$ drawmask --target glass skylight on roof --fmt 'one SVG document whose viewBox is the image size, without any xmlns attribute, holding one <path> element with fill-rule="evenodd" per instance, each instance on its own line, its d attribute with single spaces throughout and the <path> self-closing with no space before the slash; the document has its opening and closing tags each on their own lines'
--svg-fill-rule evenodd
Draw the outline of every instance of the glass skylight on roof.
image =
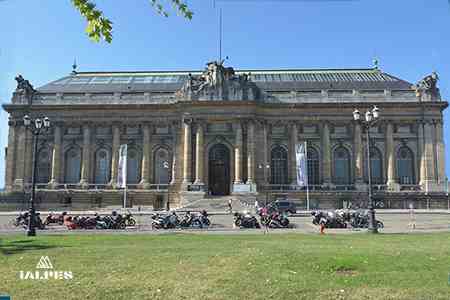
<svg viewBox="0 0 450 300">
<path fill-rule="evenodd" d="M 90 82 L 90 84 L 106 84 L 110 82 L 112 78 L 111 77 L 107 77 L 101 76 L 103 77 L 94 77 Z"/>
<path fill-rule="evenodd" d="M 59 85 L 63 85 L 67 83 L 72 79 L 70 78 L 64 78 L 66 79 L 62 79 L 55 82 L 53 84 Z"/>
<path fill-rule="evenodd" d="M 112 77 L 111 82 L 109 83 L 116 84 L 125 84 L 130 82 L 132 78 L 133 77 L 128 76 L 124 77 L 126 76 L 120 76 L 116 77 Z"/>
<path fill-rule="evenodd" d="M 75 77 L 74 79 L 73 77 L 69 84 L 85 84 L 89 83 L 89 81 L 93 78 L 91 77 Z"/>
</svg>

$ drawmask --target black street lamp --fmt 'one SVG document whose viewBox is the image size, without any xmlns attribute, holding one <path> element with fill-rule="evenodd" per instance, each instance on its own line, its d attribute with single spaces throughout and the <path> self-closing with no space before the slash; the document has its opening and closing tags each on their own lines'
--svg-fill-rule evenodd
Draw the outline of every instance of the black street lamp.
<svg viewBox="0 0 450 300">
<path fill-rule="evenodd" d="M 378 233 L 378 229 L 376 223 L 374 206 L 372 194 L 372 178 L 371 167 L 370 144 L 370 129 L 379 119 L 379 110 L 375 105 L 372 110 L 368 110 L 365 114 L 365 120 L 362 119 L 360 112 L 356 109 L 353 113 L 353 119 L 364 127 L 366 132 L 367 152 L 367 159 L 368 181 L 368 196 L 369 204 L 368 202 L 369 218 L 368 231 L 371 233 Z"/>
<path fill-rule="evenodd" d="M 24 125 L 26 129 L 30 130 L 33 136 L 33 154 L 32 159 L 33 163 L 32 172 L 32 188 L 30 200 L 29 217 L 27 232 L 27 236 L 36 236 L 36 221 L 35 223 L 36 218 L 35 207 L 34 203 L 35 195 L 35 191 L 37 164 L 37 157 L 36 159 L 38 143 L 39 135 L 47 132 L 50 126 L 50 121 L 48 117 L 41 118 L 37 118 L 33 120 L 26 114 L 23 119 Z"/>
</svg>

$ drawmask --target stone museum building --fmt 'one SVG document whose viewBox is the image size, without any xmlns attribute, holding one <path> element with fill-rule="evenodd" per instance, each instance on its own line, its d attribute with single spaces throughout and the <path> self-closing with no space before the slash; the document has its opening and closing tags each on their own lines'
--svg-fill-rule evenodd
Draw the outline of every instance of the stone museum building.
<svg viewBox="0 0 450 300">
<path fill-rule="evenodd" d="M 443 110 L 449 105 L 441 97 L 437 85 L 438 77 L 435 72 L 414 84 L 384 72 L 377 67 L 361 69 L 234 70 L 220 62 L 209 62 L 203 71 L 101 72 L 77 72 L 75 68 L 71 74 L 36 89 L 20 75 L 16 79 L 18 84 L 10 103 L 2 105 L 10 115 L 6 165 L 6 190 L 12 195 L 26 199 L 29 192 L 32 173 L 33 135 L 24 127 L 23 116 L 28 115 L 32 118 L 49 117 L 51 128 L 38 139 L 36 179 L 39 205 L 62 204 L 69 193 L 72 206 L 121 205 L 123 190 L 117 186 L 119 151 L 120 144 L 128 144 L 127 179 L 130 205 L 161 206 L 168 200 L 171 207 L 179 207 L 191 201 L 207 198 L 235 197 L 243 201 L 270 200 L 282 197 L 297 200 L 300 206 L 305 206 L 306 189 L 297 185 L 295 145 L 307 141 L 308 185 L 311 207 L 340 207 L 353 201 L 367 201 L 367 140 L 364 126 L 353 120 L 353 110 L 358 109 L 362 114 L 376 106 L 381 114 L 379 120 L 370 130 L 370 161 L 373 189 L 378 200 L 377 207 L 406 208 L 412 200 L 416 207 L 447 207 L 443 127 Z"/>
</svg>

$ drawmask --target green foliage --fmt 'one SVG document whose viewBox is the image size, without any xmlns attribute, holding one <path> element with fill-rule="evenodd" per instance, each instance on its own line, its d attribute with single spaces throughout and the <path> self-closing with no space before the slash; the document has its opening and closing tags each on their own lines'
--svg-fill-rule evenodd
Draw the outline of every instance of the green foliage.
<svg viewBox="0 0 450 300">
<path fill-rule="evenodd" d="M 113 22 L 105 16 L 101 10 L 97 9 L 96 5 L 94 1 L 86 0 L 71 0 L 74 6 L 87 21 L 86 32 L 90 39 L 96 42 L 103 40 L 108 43 L 112 43 L 112 38 Z M 185 18 L 191 20 L 193 15 L 193 12 L 189 10 L 188 6 L 181 0 L 165 0 L 172 3 L 173 7 Z M 162 4 L 160 0 L 150 0 L 150 4 L 156 9 L 157 13 L 168 18 L 169 15 Z"/>
</svg>

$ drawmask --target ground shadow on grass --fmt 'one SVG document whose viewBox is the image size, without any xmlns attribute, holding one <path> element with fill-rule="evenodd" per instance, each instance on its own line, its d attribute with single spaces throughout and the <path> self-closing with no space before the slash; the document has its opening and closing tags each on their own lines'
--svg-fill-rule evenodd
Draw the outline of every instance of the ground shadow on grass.
<svg viewBox="0 0 450 300">
<path fill-rule="evenodd" d="M 56 248 L 61 246 L 52 245 L 44 244 L 36 240 L 15 240 L 6 242 L 1 240 L 0 241 L 0 253 L 3 255 L 12 255 L 17 254 L 28 251 L 32 251 L 48 249 Z"/>
</svg>

